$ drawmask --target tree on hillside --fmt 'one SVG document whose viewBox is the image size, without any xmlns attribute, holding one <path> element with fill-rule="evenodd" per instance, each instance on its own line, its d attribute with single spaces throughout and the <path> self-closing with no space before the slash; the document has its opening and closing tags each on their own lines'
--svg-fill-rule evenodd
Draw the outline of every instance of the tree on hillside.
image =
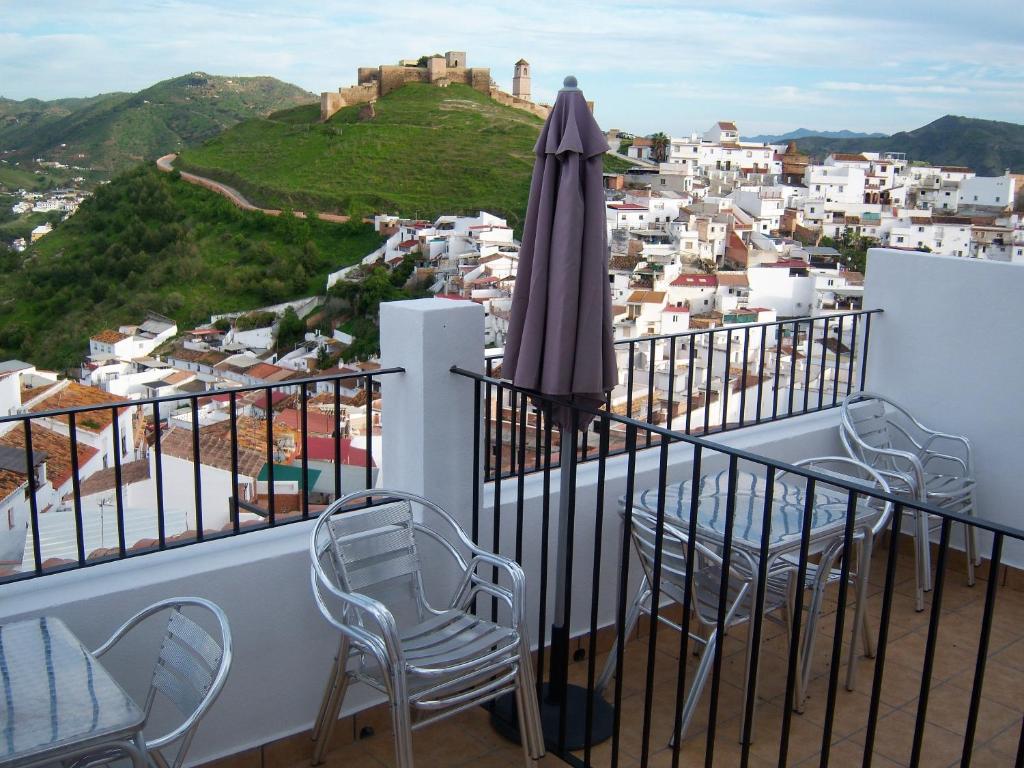
<svg viewBox="0 0 1024 768">
<path fill-rule="evenodd" d="M 303 341 L 306 329 L 305 322 L 299 318 L 293 307 L 288 306 L 278 324 L 276 349 L 280 355 L 292 350 L 297 344 Z"/>
</svg>

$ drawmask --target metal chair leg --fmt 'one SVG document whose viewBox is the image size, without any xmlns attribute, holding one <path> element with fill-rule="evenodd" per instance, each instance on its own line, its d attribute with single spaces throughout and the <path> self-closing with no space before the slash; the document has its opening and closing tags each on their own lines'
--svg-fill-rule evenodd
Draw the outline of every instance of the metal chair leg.
<svg viewBox="0 0 1024 768">
<path fill-rule="evenodd" d="M 521 634 L 519 656 L 519 669 L 517 683 L 517 703 L 522 743 L 528 766 L 545 755 L 545 745 L 541 727 L 539 706 L 536 693 L 536 684 L 528 646 L 524 630 Z"/>
<path fill-rule="evenodd" d="M 964 524 L 965 553 L 967 564 L 967 584 L 972 587 L 976 585 L 975 562 L 977 554 L 977 544 L 975 534 L 975 526 Z"/>
<path fill-rule="evenodd" d="M 347 639 L 343 638 L 339 646 L 339 652 L 333 668 L 313 731 L 314 746 L 311 764 L 315 766 L 322 763 L 342 706 L 349 682 L 349 677 L 347 672 L 348 650 L 349 645 Z"/>
<path fill-rule="evenodd" d="M 851 646 L 849 654 L 846 684 L 847 691 L 855 691 L 857 665 L 859 659 L 858 646 L 858 637 L 864 633 L 864 625 L 866 614 L 868 563 L 870 556 L 870 540 L 866 540 L 860 548 L 858 569 L 856 576 L 856 604 L 855 615 L 851 635 Z"/>
<path fill-rule="evenodd" d="M 642 603 L 651 595 L 644 578 L 627 612 L 622 637 L 616 637 L 608 656 L 601 674 L 595 684 L 595 692 L 601 696 L 614 674 L 618 648 L 619 644 L 623 642 L 623 638 L 628 637 L 636 626 L 640 615 Z"/>
<path fill-rule="evenodd" d="M 412 728 L 410 707 L 405 679 L 401 672 L 396 671 L 391 674 L 392 690 L 391 709 L 396 757 L 396 768 L 414 768 L 412 741 Z"/>
<path fill-rule="evenodd" d="M 687 730 L 694 714 L 708 676 L 715 652 L 715 646 L 717 642 L 717 632 L 712 630 L 706 643 L 680 718 L 680 725 L 679 730 L 680 740 L 685 740 Z"/>
</svg>

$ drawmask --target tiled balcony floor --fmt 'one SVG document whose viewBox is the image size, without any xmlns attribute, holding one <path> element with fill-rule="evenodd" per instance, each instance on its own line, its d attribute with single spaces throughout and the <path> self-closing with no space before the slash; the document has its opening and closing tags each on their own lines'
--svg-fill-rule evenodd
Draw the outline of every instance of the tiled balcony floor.
<svg viewBox="0 0 1024 768">
<path fill-rule="evenodd" d="M 966 587 L 962 569 L 948 570 L 921 762 L 922 766 L 959 766 L 987 584 L 981 578 L 975 588 Z M 901 554 L 872 765 L 884 768 L 909 764 L 930 611 L 914 613 L 912 560 Z M 983 767 L 1014 765 L 1024 706 L 1024 639 L 1018 629 L 1024 625 L 1024 592 L 1003 586 L 999 588 L 972 764 Z M 478 709 L 419 732 L 414 736 L 417 768 L 440 768 L 444 766 L 522 766 L 520 746 L 504 741 L 489 725 L 487 714 Z M 748 764 L 755 768 L 777 765 L 786 684 L 787 644 L 784 628 L 766 621 L 754 739 Z M 826 600 L 806 711 L 792 716 L 788 766 L 819 765 L 836 606 L 834 586 Z M 856 691 L 844 689 L 847 653 L 845 647 L 837 691 L 830 760 L 832 766 L 861 766 L 875 659 L 860 658 Z M 745 629 L 732 632 L 725 645 L 714 756 L 716 766 L 739 766 L 741 750 L 738 742 L 744 670 Z M 672 750 L 667 746 L 674 716 L 679 634 L 664 626 L 659 630 L 652 709 L 649 766 L 672 766 Z M 648 642 L 646 635 L 627 642 L 619 767 L 640 766 Z M 326 765 L 330 768 L 394 765 L 393 746 L 382 717 L 376 719 L 377 734 L 330 752 Z M 707 705 L 711 687 L 709 678 L 701 705 L 681 749 L 680 766 L 705 764 Z M 876 556 L 872 571 L 873 591 L 868 608 L 877 632 L 885 567 L 884 555 Z M 610 766 L 611 741 L 594 747 L 592 765 Z M 586 683 L 587 662 L 574 662 L 571 672 L 574 681 Z M 545 768 L 564 764 L 550 755 L 540 763 Z M 598 672 L 609 642 L 602 636 Z M 692 675 L 697 658 L 688 658 L 688 674 Z M 844 634 L 848 642 L 851 606 Z M 309 762 L 291 762 L 296 768 Z"/>
</svg>

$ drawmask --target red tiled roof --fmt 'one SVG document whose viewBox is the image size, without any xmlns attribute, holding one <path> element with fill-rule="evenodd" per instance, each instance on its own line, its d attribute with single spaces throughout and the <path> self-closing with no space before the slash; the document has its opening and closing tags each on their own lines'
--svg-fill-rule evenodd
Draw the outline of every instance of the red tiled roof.
<svg viewBox="0 0 1024 768">
<path fill-rule="evenodd" d="M 57 489 L 71 478 L 71 451 L 69 438 L 37 424 L 32 427 L 32 450 L 46 453 L 47 478 Z M 24 450 L 24 429 L 14 429 L 0 437 L 0 444 Z M 78 462 L 80 467 L 85 465 L 99 451 L 79 441 L 77 445 Z"/>
<path fill-rule="evenodd" d="M 312 460 L 328 461 L 333 462 L 335 455 L 335 442 L 333 438 L 311 436 L 307 438 L 308 458 Z M 342 438 L 340 442 L 341 464 L 346 465 L 365 467 L 367 458 L 365 449 L 353 446 L 350 438 Z M 371 468 L 376 466 L 371 455 L 370 462 Z M 301 451 L 301 441 L 299 445 Z"/>
<path fill-rule="evenodd" d="M 131 337 L 127 335 L 113 330 L 107 329 L 91 337 L 90 340 L 102 343 L 114 344 Z"/>
<path fill-rule="evenodd" d="M 307 428 L 310 435 L 320 435 L 329 436 L 333 434 L 334 428 L 334 417 L 308 410 L 307 415 Z M 274 422 L 280 422 L 297 431 L 301 431 L 302 423 L 301 413 L 295 409 L 284 409 L 277 414 Z"/>
<path fill-rule="evenodd" d="M 715 275 L 689 274 L 683 274 L 672 281 L 671 286 L 676 287 L 716 287 L 719 281 Z"/>
<path fill-rule="evenodd" d="M 647 211 L 649 207 L 631 203 L 611 203 L 607 205 L 610 209 L 626 211 Z"/>
<path fill-rule="evenodd" d="M 666 312 L 678 313 L 682 313 L 689 314 L 689 308 L 685 307 L 666 306 L 663 311 Z"/>
<path fill-rule="evenodd" d="M 419 241 L 415 239 L 411 239 L 400 242 L 398 246 L 400 248 L 410 248 L 416 245 L 418 245 Z"/>
<path fill-rule="evenodd" d="M 33 412 L 38 412 L 87 406 L 113 405 L 130 402 L 126 398 L 89 386 L 79 384 L 69 380 L 66 385 L 56 389 L 29 408 Z M 100 432 L 111 424 L 112 415 L 110 410 L 102 408 L 97 410 L 78 414 L 76 418 L 76 427 L 93 432 Z M 54 417 L 64 423 L 68 423 L 68 417 L 65 415 Z"/>
<path fill-rule="evenodd" d="M 719 121 L 717 124 L 720 129 L 727 131 L 738 131 L 737 127 L 735 123 L 730 121 Z"/>
</svg>

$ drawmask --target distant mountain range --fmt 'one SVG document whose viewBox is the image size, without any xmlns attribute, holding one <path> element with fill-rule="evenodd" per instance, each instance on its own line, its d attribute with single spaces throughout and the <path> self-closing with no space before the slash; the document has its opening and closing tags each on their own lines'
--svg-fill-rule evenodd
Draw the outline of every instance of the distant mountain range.
<svg viewBox="0 0 1024 768">
<path fill-rule="evenodd" d="M 885 133 L 864 133 L 847 130 L 829 131 L 821 131 L 803 128 L 799 128 L 788 133 L 775 135 L 767 134 L 745 137 L 741 140 L 748 141 L 775 144 L 809 137 L 834 138 L 838 139 L 871 138 L 886 137 Z"/>
<path fill-rule="evenodd" d="M 907 155 L 908 160 L 926 162 L 937 165 L 953 165 L 970 167 L 979 175 L 1000 175 L 1007 169 L 1024 173 L 1024 125 L 1012 123 L 948 115 L 919 128 L 880 138 L 843 139 L 811 137 L 797 140 L 797 146 L 804 152 L 819 160 L 833 152 L 901 152 Z"/>
<path fill-rule="evenodd" d="M 45 101 L 30 99 L 19 101 L 0 98 L 0 155 L 8 159 L 27 159 L 43 157 L 73 165 L 115 172 L 181 147 L 199 143 L 244 120 L 317 100 L 314 95 L 298 87 L 270 77 L 228 77 L 196 72 L 161 82 L 136 93 L 113 92 L 88 98 L 74 98 Z"/>
</svg>

